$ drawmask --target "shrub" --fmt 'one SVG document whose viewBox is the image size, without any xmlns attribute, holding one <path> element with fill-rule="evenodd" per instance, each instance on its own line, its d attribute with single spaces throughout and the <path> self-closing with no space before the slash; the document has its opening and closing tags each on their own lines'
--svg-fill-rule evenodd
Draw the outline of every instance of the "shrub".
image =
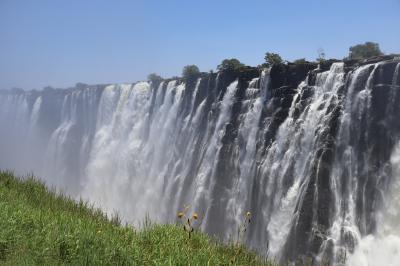
<svg viewBox="0 0 400 266">
<path fill-rule="evenodd" d="M 241 69 L 245 67 L 245 65 L 241 63 L 238 59 L 233 58 L 231 59 L 224 59 L 221 63 L 221 64 L 217 66 L 217 69 L 220 71 L 238 71 Z"/>
<path fill-rule="evenodd" d="M 199 75 L 200 73 L 199 68 L 195 65 L 188 65 L 184 67 L 182 73 L 183 79 L 186 81 L 192 81 L 196 79 Z"/>
<path fill-rule="evenodd" d="M 297 59 L 292 62 L 295 64 L 306 64 L 307 62 L 305 58 L 299 58 L 301 59 Z"/>
<path fill-rule="evenodd" d="M 383 55 L 382 51 L 380 50 L 379 45 L 378 43 L 371 42 L 367 42 L 363 44 L 358 44 L 349 48 L 349 59 L 366 59 L 371 57 Z"/>
<path fill-rule="evenodd" d="M 267 66 L 278 65 L 283 63 L 283 61 L 280 55 L 276 53 L 273 53 L 267 52 L 264 58 Z"/>
<path fill-rule="evenodd" d="M 155 73 L 150 73 L 152 74 L 149 74 L 147 78 L 152 84 L 152 85 L 157 86 L 162 82 L 163 78 Z"/>
</svg>

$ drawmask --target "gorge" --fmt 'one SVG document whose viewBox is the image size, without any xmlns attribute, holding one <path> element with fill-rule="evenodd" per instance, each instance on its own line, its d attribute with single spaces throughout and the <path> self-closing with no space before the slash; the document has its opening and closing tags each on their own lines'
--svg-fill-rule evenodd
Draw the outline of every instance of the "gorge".
<svg viewBox="0 0 400 266">
<path fill-rule="evenodd" d="M 41 91 L 0 90 L 0 169 L 10 169 L 19 174 L 33 173 L 50 185 L 78 199 L 82 197 L 99 206 L 111 214 L 117 211 L 126 222 L 138 224 L 147 216 L 159 223 L 172 223 L 176 221 L 176 213 L 187 204 L 200 215 L 201 229 L 224 240 L 234 239 L 247 210 L 253 214 L 246 236 L 246 244 L 261 254 L 276 258 L 282 262 L 311 257 L 315 264 L 326 262 L 336 265 L 361 265 L 365 263 L 389 265 L 400 258 L 400 82 L 400 60 L 391 56 L 363 62 L 354 60 L 278 65 L 265 69 L 250 68 L 237 72 L 204 73 L 192 80 L 170 79 L 160 83 L 140 82 L 134 84 L 82 85 L 67 89 L 45 89 Z"/>
</svg>

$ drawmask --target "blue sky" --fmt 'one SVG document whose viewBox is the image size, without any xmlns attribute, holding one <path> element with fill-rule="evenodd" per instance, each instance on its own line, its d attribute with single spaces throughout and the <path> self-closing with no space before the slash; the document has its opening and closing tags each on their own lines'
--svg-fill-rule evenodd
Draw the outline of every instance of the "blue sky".
<svg viewBox="0 0 400 266">
<path fill-rule="evenodd" d="M 315 59 L 319 48 L 323 48 L 327 57 L 342 58 L 347 55 L 349 46 L 367 41 L 378 42 L 385 53 L 400 52 L 400 0 L 263 0 L 196 0 L 135 0 L 94 1 L 86 0 L 0 0 L 0 88 L 22 87 L 26 89 L 39 88 L 49 85 L 57 87 L 67 87 L 79 82 L 94 84 L 99 83 L 132 82 L 145 79 L 149 73 L 155 72 L 165 77 L 180 75 L 183 65 L 197 64 L 203 72 L 214 69 L 222 59 L 234 57 L 249 65 L 261 64 L 266 51 L 278 52 L 284 59 L 291 60 L 304 57 L 310 60 Z"/>
</svg>

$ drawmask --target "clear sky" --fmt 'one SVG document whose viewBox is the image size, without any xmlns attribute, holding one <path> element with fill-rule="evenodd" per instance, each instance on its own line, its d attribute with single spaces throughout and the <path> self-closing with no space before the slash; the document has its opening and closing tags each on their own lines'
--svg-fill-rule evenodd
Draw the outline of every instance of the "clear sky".
<svg viewBox="0 0 400 266">
<path fill-rule="evenodd" d="M 316 59 L 318 48 L 323 48 L 327 57 L 342 58 L 347 55 L 349 46 L 367 41 L 378 42 L 385 53 L 400 52 L 400 0 L 211 0 L 105 0 L 0 0 L 0 88 L 22 87 L 26 89 L 39 88 L 49 85 L 56 87 L 69 87 L 80 81 L 91 84 L 101 83 L 132 82 L 145 79 L 149 73 L 155 72 L 165 77 L 180 75 L 183 65 L 197 64 L 202 71 L 214 69 L 222 59 L 234 57 L 249 65 L 261 64 L 266 51 L 278 52 L 284 59 L 291 60 L 299 58 Z"/>
</svg>

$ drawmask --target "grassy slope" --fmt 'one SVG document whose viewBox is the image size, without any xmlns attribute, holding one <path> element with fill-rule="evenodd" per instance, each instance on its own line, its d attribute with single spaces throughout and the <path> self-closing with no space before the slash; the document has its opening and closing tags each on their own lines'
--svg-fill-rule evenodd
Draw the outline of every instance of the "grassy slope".
<svg viewBox="0 0 400 266">
<path fill-rule="evenodd" d="M 47 265 L 74 264 L 109 265 L 227 265 L 235 258 L 235 265 L 265 265 L 252 253 L 242 248 L 238 249 L 231 246 L 225 246 L 216 242 L 206 235 L 196 231 L 189 240 L 182 228 L 172 225 L 151 225 L 139 231 L 108 220 L 101 211 L 91 208 L 84 202 L 76 202 L 48 191 L 42 184 L 32 179 L 21 181 L 17 180 L 11 173 L 0 172 L 0 264 L 13 265 L 30 265 L 34 264 Z"/>
</svg>

